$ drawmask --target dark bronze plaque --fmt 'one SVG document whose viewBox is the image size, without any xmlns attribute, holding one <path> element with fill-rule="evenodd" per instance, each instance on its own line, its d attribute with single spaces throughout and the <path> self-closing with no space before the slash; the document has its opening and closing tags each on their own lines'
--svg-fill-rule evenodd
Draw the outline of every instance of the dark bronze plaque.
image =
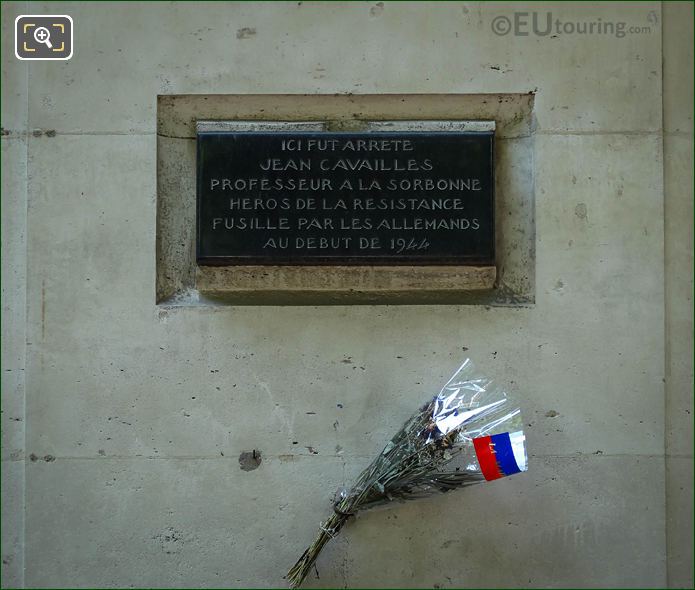
<svg viewBox="0 0 695 590">
<path fill-rule="evenodd" d="M 414 131 L 410 132 L 345 132 L 207 131 L 197 133 L 197 263 L 213 265 L 236 264 L 366 264 L 481 265 L 494 263 L 493 132 Z"/>
</svg>

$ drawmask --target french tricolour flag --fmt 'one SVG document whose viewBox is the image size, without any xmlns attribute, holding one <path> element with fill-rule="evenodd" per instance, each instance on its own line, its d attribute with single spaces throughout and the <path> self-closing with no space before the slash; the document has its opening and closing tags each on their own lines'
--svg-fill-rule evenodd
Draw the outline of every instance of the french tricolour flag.
<svg viewBox="0 0 695 590">
<path fill-rule="evenodd" d="M 504 433 L 481 437 L 473 439 L 475 451 L 484 477 L 488 481 L 518 473 L 527 469 L 525 445 L 525 437 L 522 431 L 511 433 Z"/>
</svg>

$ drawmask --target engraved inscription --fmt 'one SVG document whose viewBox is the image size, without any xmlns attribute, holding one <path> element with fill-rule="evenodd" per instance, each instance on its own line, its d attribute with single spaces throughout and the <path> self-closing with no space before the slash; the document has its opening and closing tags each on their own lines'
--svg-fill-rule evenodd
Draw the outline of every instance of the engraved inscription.
<svg viewBox="0 0 695 590">
<path fill-rule="evenodd" d="M 300 132 L 256 132 L 206 131 L 198 134 L 197 253 L 198 264 L 489 264 L 494 262 L 493 132 L 364 132 L 358 133 Z"/>
</svg>

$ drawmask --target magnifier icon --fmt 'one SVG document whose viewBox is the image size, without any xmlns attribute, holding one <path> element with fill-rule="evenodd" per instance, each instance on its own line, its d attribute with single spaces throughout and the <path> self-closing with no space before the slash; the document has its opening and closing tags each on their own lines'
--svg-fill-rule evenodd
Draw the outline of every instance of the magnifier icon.
<svg viewBox="0 0 695 590">
<path fill-rule="evenodd" d="M 40 43 L 44 43 L 49 49 L 53 47 L 50 41 L 50 34 L 49 30 L 45 27 L 37 27 L 34 31 L 33 36 L 36 42 Z"/>
</svg>

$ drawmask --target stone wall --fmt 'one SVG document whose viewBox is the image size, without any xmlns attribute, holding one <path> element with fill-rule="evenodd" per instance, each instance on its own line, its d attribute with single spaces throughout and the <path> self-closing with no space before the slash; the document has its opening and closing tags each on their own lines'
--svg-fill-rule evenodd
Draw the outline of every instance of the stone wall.
<svg viewBox="0 0 695 590">
<path fill-rule="evenodd" d="M 4 587 L 283 587 L 283 575 L 313 536 L 337 486 L 347 485 L 423 398 L 435 391 L 466 355 L 524 400 L 530 458 L 530 472 L 454 494 L 362 515 L 325 549 L 306 587 L 579 587 L 692 587 L 692 4 L 402 2 L 138 3 L 2 2 L 2 206 L 2 475 L 3 479 L 2 582 Z M 534 274 L 532 298 L 463 305 L 264 306 L 158 302 L 156 249 L 158 158 L 158 138 L 158 102 L 172 95 L 472 95 L 533 93 Z M 68 62 L 19 62 L 11 49 L 16 14 L 71 14 L 75 23 L 75 55 Z M 536 34 L 517 16 L 523 37 L 493 29 L 517 10 L 567 22 L 627 23 L 633 32 Z M 260 465 L 247 461 L 253 449 L 261 452 Z"/>
</svg>

